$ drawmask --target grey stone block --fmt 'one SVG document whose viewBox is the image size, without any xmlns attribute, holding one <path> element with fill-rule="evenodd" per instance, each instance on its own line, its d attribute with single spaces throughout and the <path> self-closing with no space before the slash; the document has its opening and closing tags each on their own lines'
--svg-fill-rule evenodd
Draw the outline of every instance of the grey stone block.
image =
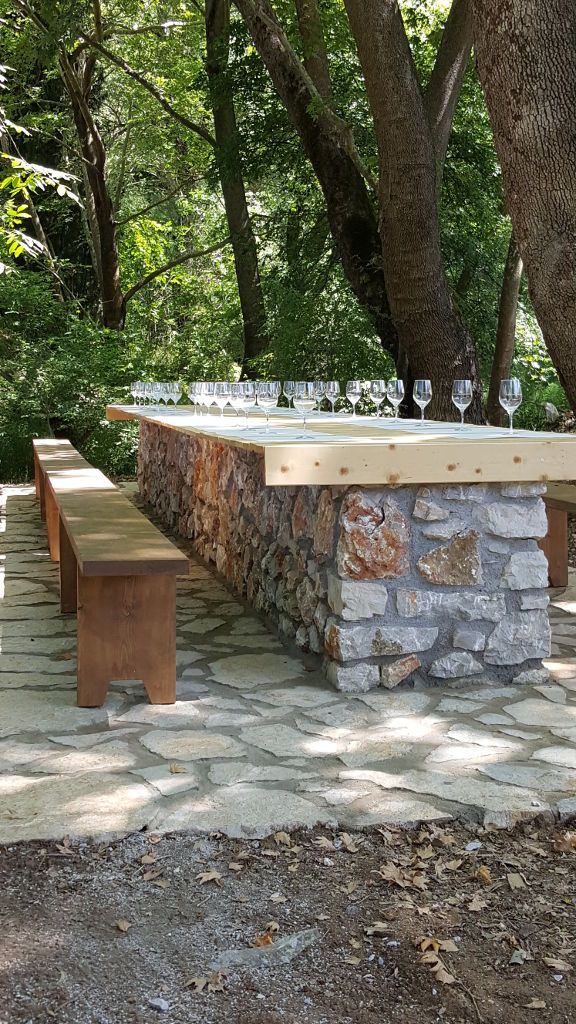
<svg viewBox="0 0 576 1024">
<path fill-rule="evenodd" d="M 429 675 L 439 678 L 458 678 L 464 676 L 471 676 L 483 673 L 483 666 L 470 654 L 466 652 L 453 652 L 433 662 L 429 669 Z"/>
<path fill-rule="evenodd" d="M 357 620 L 385 614 L 388 596 L 387 588 L 378 581 L 356 580 L 347 580 L 329 573 L 328 580 L 328 602 L 333 612 L 346 620 Z"/>
<path fill-rule="evenodd" d="M 503 619 L 488 638 L 485 654 L 485 661 L 490 664 L 503 665 L 520 664 L 526 660 L 547 658 L 550 653 L 550 627 L 547 612 L 539 610 L 524 612 L 516 612 Z"/>
<path fill-rule="evenodd" d="M 547 532 L 547 520 L 544 503 L 541 499 L 534 502 L 526 503 L 509 504 L 502 502 L 493 502 L 484 506 L 478 510 L 477 517 L 479 524 L 490 533 L 507 538 L 540 538 L 545 536 Z"/>
<path fill-rule="evenodd" d="M 398 590 L 397 595 L 397 608 L 400 615 L 408 618 L 437 616 L 439 614 L 444 614 L 468 621 L 485 619 L 496 623 L 506 615 L 506 602 L 503 594 L 474 594 L 457 591 L 443 592 Z"/>
<path fill-rule="evenodd" d="M 486 642 L 485 634 L 480 631 L 464 627 L 458 627 L 454 633 L 453 641 L 454 647 L 469 651 L 481 651 L 485 648 Z"/>
<path fill-rule="evenodd" d="M 516 552 L 511 555 L 504 569 L 501 582 L 502 586 L 513 590 L 540 589 L 546 588 L 548 584 L 548 561 L 543 551 L 539 549 L 536 551 Z"/>
</svg>

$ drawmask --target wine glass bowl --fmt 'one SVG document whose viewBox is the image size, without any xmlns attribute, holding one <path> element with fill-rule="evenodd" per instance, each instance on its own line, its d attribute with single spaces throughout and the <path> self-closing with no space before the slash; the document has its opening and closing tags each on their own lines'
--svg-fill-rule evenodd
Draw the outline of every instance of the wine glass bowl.
<svg viewBox="0 0 576 1024">
<path fill-rule="evenodd" d="M 335 404 L 340 394 L 340 385 L 339 381 L 326 381 L 326 396 L 331 405 L 332 415 L 335 415 Z"/>
<path fill-rule="evenodd" d="M 424 422 L 424 416 L 425 410 L 432 398 L 432 387 L 430 379 L 419 379 L 414 381 L 413 394 L 414 402 L 418 405 L 421 411 L 421 422 Z"/>
<path fill-rule="evenodd" d="M 376 415 L 378 418 L 381 414 L 381 406 L 387 395 L 387 385 L 385 380 L 372 380 L 369 387 L 370 397 L 376 408 Z"/>
<path fill-rule="evenodd" d="M 362 386 L 362 381 L 358 380 L 347 381 L 346 388 L 346 396 L 351 405 L 353 410 L 352 413 L 353 418 L 356 418 L 356 406 L 362 396 L 363 387 Z"/>
<path fill-rule="evenodd" d="M 473 396 L 473 390 L 472 381 L 468 379 L 454 380 L 452 390 L 452 402 L 460 413 L 461 421 L 461 426 L 464 426 L 464 418 L 466 410 L 471 404 Z"/>
<path fill-rule="evenodd" d="M 266 417 L 266 430 L 269 431 L 269 422 L 270 410 L 276 407 L 281 393 L 281 383 L 278 381 L 263 381 L 257 383 L 257 391 L 258 405 L 264 409 Z"/>
<path fill-rule="evenodd" d="M 386 391 L 388 400 L 393 407 L 394 411 L 393 419 L 398 420 L 398 410 L 405 396 L 405 391 L 404 382 L 400 379 L 394 378 L 388 382 Z"/>
<path fill-rule="evenodd" d="M 523 399 L 521 383 L 517 377 L 501 380 L 499 392 L 499 402 L 502 408 L 507 412 L 509 419 L 509 431 L 513 434 L 513 417 L 516 410 L 521 404 Z"/>
<path fill-rule="evenodd" d="M 295 382 L 294 401 L 294 408 L 303 416 L 303 426 L 306 430 L 307 420 L 307 414 L 313 410 L 316 404 L 316 400 L 315 387 L 313 382 L 301 382 Z"/>
</svg>

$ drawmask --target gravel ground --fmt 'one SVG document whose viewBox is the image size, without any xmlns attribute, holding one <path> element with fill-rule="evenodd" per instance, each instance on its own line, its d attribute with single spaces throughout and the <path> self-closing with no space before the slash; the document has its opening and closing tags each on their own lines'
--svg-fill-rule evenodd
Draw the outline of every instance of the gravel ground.
<svg viewBox="0 0 576 1024">
<path fill-rule="evenodd" d="M 429 1024 L 568 1022 L 574 1020 L 575 896 L 576 832 L 529 825 L 510 833 L 488 831 L 477 826 L 452 825 L 409 832 L 384 828 L 357 836 L 320 830 L 273 836 L 267 841 L 236 841 L 179 834 L 159 837 L 142 833 L 108 845 L 31 843 L 4 848 L 0 862 L 0 958 L 1 1024 L 140 1024 L 335 1024 Z M 313 943 L 285 964 L 281 952 L 293 935 Z M 254 962 L 218 969 L 230 949 Z"/>
</svg>

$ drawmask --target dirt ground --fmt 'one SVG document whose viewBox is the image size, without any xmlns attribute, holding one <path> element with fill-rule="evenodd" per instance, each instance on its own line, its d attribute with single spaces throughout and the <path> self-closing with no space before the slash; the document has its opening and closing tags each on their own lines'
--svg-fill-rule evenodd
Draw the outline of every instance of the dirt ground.
<svg viewBox="0 0 576 1024">
<path fill-rule="evenodd" d="M 0 1021 L 12 1024 L 149 1024 L 156 1021 L 192 1024 L 402 1024 L 551 1021 L 558 1024 L 575 1020 L 574 967 L 576 960 L 576 831 L 528 826 L 507 834 L 473 826 L 448 825 L 411 832 L 382 829 L 355 836 L 318 829 L 289 836 L 282 832 L 262 842 L 182 835 L 153 836 L 142 833 L 113 844 L 21 844 L 0 852 Z M 289 937 L 302 931 L 314 942 L 285 964 L 281 954 Z M 219 957 L 238 948 L 256 962 L 217 970 Z"/>
</svg>

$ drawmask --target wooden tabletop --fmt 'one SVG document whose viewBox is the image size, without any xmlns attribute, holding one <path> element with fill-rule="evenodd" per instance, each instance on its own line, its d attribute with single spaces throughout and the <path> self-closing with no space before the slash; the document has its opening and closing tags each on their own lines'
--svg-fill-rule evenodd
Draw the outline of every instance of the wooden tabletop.
<svg viewBox="0 0 576 1024">
<path fill-rule="evenodd" d="M 515 430 L 512 435 L 507 429 L 450 423 L 369 417 L 353 418 L 349 415 L 311 414 L 305 432 L 300 415 L 291 410 L 279 409 L 272 411 L 269 432 L 265 428 L 265 418 L 261 410 L 250 413 L 247 425 L 229 410 L 225 416 L 197 416 L 191 407 L 180 406 L 156 411 L 151 407 L 111 405 L 106 408 L 108 420 L 140 420 L 159 424 L 184 433 L 201 435 L 260 453 L 264 457 L 266 483 L 273 486 L 314 485 L 384 485 L 529 481 L 563 481 L 576 479 L 576 435 Z"/>
</svg>

